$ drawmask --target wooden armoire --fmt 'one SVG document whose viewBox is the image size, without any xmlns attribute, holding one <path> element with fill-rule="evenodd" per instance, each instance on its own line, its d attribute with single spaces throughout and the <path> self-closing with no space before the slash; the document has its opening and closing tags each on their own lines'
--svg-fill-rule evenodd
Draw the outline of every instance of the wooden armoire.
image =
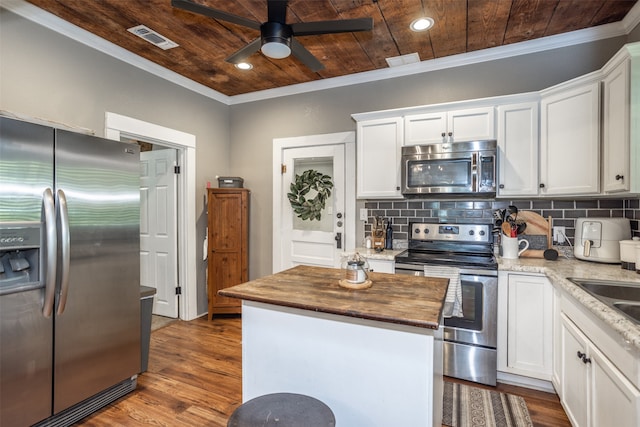
<svg viewBox="0 0 640 427">
<path fill-rule="evenodd" d="M 217 291 L 248 281 L 248 254 L 249 210 L 250 190 L 242 188 L 216 188 L 208 190 L 208 279 L 207 283 L 208 297 L 208 320 L 212 319 L 214 314 L 241 313 L 241 301 L 237 299 L 219 296 Z"/>
</svg>

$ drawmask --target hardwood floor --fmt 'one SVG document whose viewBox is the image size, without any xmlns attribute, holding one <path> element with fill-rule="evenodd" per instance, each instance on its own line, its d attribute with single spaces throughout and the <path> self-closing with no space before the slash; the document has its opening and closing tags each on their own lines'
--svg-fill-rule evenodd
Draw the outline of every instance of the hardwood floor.
<svg viewBox="0 0 640 427">
<path fill-rule="evenodd" d="M 78 425 L 95 427 L 130 426 L 200 426 L 225 427 L 228 417 L 241 402 L 242 379 L 241 374 L 241 321 L 239 317 L 216 318 L 210 323 L 205 317 L 189 322 L 177 321 L 151 333 L 149 367 L 147 372 L 139 376 L 137 389 L 125 397 L 81 421 Z M 496 390 L 523 396 L 527 403 L 534 426 L 562 427 L 570 425 L 556 395 L 507 385 L 499 384 Z M 341 426 L 346 427 L 365 427 L 361 426 Z"/>
</svg>

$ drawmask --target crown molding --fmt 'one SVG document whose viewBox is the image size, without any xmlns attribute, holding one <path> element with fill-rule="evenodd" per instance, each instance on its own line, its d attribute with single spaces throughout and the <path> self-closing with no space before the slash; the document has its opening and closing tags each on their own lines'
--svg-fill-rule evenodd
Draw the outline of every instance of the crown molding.
<svg viewBox="0 0 640 427">
<path fill-rule="evenodd" d="M 544 38 L 434 59 L 398 67 L 370 71 L 344 76 L 336 77 L 232 96 L 228 96 L 175 73 L 68 22 L 23 0 L 0 0 L 0 6 L 22 17 L 83 44 L 187 89 L 227 105 L 234 105 L 299 94 L 378 81 L 468 65 L 491 61 L 560 48 L 626 35 L 640 23 L 640 1 L 636 4 L 622 21 Z"/>
<path fill-rule="evenodd" d="M 626 35 L 625 29 L 621 21 L 596 27 L 548 37 L 485 49 L 477 51 L 428 60 L 417 63 L 391 68 L 370 71 L 344 76 L 315 81 L 238 95 L 231 97 L 232 104 L 237 104 L 327 89 L 347 86 L 400 77 L 457 67 L 502 59 L 586 43 L 609 38 Z"/>
<path fill-rule="evenodd" d="M 632 8 L 627 14 L 622 21 L 626 34 L 628 34 L 635 28 L 640 24 L 640 2 L 636 2 Z"/>
</svg>

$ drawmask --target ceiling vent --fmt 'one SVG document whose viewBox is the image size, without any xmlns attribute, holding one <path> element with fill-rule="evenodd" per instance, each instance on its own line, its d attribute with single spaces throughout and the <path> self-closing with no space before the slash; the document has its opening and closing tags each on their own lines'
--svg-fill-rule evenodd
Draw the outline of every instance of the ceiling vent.
<svg viewBox="0 0 640 427">
<path fill-rule="evenodd" d="M 161 35 L 155 31 L 149 28 L 144 25 L 137 25 L 139 26 L 132 27 L 127 30 L 128 31 L 145 40 L 151 43 L 164 50 L 170 49 L 179 46 L 178 44 L 165 37 Z"/>
<path fill-rule="evenodd" d="M 394 57 L 386 58 L 386 62 L 388 63 L 389 67 L 395 67 L 403 65 L 420 62 L 419 54 L 415 53 L 410 53 L 412 54 L 408 54 Z"/>
</svg>

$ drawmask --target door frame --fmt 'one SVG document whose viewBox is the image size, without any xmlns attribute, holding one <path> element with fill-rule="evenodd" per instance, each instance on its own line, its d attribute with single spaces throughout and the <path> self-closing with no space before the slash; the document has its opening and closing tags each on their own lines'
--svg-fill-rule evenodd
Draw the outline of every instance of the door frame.
<svg viewBox="0 0 640 427">
<path fill-rule="evenodd" d="M 356 211 L 355 131 L 284 138 L 277 138 L 273 140 L 273 153 L 272 157 L 273 163 L 273 210 L 272 223 L 273 235 L 272 252 L 273 256 L 272 265 L 272 271 L 279 269 L 282 261 L 281 256 L 282 235 L 281 231 L 282 199 L 287 194 L 282 194 L 281 169 L 283 154 L 283 150 L 288 149 L 327 145 L 336 145 L 343 144 L 345 148 L 345 203 L 344 226 L 345 241 L 343 250 L 347 251 L 355 248 L 356 224 L 357 224 Z"/>
<path fill-rule="evenodd" d="M 192 320 L 199 317 L 197 310 L 197 282 L 196 245 L 192 242 L 197 242 L 196 231 L 196 139 L 194 135 L 157 125 L 114 113 L 106 112 L 105 119 L 105 137 L 109 139 L 120 140 L 121 136 L 153 141 L 161 145 L 176 149 L 178 153 L 178 163 L 181 167 L 181 172 L 178 176 L 177 218 L 178 248 L 178 282 L 182 289 L 182 293 L 178 303 L 179 319 L 184 320 Z"/>
</svg>

